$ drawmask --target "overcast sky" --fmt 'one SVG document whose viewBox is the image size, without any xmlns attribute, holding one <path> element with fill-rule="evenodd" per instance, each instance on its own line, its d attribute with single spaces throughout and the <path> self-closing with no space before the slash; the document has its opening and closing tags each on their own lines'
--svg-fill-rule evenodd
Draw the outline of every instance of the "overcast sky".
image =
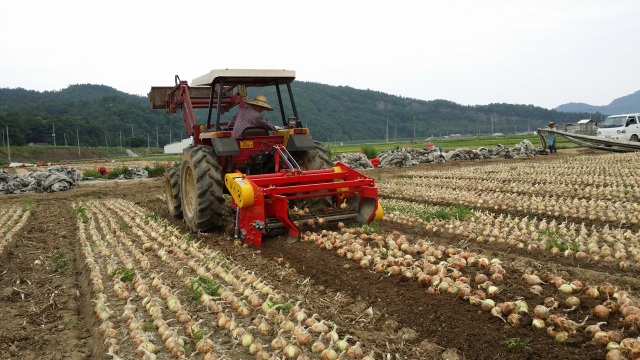
<svg viewBox="0 0 640 360">
<path fill-rule="evenodd" d="M 258 68 L 295 70 L 299 80 L 373 90 L 426 100 L 445 99 L 463 104 L 518 103 L 552 108 L 567 102 L 584 102 L 603 106 L 614 99 L 640 90 L 640 1 L 325 1 L 122 1 L 3 1 L 0 20 L 0 87 L 46 90 L 58 90 L 77 83 L 105 84 L 129 93 L 144 95 L 152 85 L 172 85 L 174 74 L 188 81 L 215 68 Z"/>
</svg>

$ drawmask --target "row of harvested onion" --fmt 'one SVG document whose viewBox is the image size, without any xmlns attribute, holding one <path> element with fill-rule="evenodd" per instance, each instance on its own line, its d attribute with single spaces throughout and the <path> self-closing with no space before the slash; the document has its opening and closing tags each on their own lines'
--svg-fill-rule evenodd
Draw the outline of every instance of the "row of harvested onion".
<svg viewBox="0 0 640 360">
<path fill-rule="evenodd" d="M 633 202 L 628 202 L 601 200 L 598 201 L 564 197 L 527 195 L 492 191 L 483 191 L 459 189 L 446 189 L 429 185 L 429 179 L 425 179 L 421 182 L 414 181 L 394 180 L 379 185 L 379 193 L 383 198 L 397 199 L 439 205 L 462 205 L 472 209 L 497 210 L 511 213 L 516 212 L 560 218 L 569 217 L 575 220 L 587 220 L 618 224 L 624 226 L 636 225 L 640 219 L 640 205 Z"/>
<path fill-rule="evenodd" d="M 2 255 L 7 244 L 11 242 L 13 237 L 22 229 L 26 223 L 28 219 L 31 214 L 31 210 L 24 211 L 20 208 L 13 207 L 4 214 L 0 219 L 0 255 Z"/>
<path fill-rule="evenodd" d="M 142 276 L 143 272 L 136 271 L 136 275 L 132 278 L 132 285 L 139 297 L 143 298 L 142 303 L 159 335 L 173 358 L 179 358 L 185 355 L 184 341 L 177 328 L 170 328 L 168 324 L 171 320 L 165 321 L 162 311 L 163 303 L 160 299 L 151 295 L 151 290 L 148 283 Z M 130 304 L 130 297 L 123 311 L 122 317 L 127 321 L 130 332 L 130 337 L 137 347 L 135 353 L 144 359 L 155 360 L 156 346 L 150 341 L 148 336 L 141 328 L 143 322 L 136 315 L 136 306 Z M 148 259 L 136 248 L 134 243 L 121 231 L 119 226 L 115 226 L 114 218 L 104 209 L 95 203 L 88 203 L 89 208 L 96 216 L 106 238 L 112 246 L 121 247 L 114 242 L 113 234 L 119 238 L 125 247 L 128 247 L 132 254 L 137 254 L 137 259 L 142 265 L 145 261 L 149 264 Z M 176 313 L 176 319 L 181 323 L 185 324 L 185 333 L 193 338 L 199 329 L 199 323 L 192 321 L 192 316 L 182 308 L 178 299 L 173 295 L 173 291 L 169 287 L 168 291 L 163 292 L 159 295 L 166 299 L 167 307 L 170 311 Z M 121 293 L 127 293 L 126 284 L 120 280 L 118 267 L 114 266 L 115 258 L 107 262 L 108 275 L 113 277 L 114 289 L 121 299 Z M 217 355 L 213 352 L 213 343 L 206 336 L 196 342 L 195 347 L 198 352 L 205 354 L 205 359 L 209 360 L 216 359 Z M 131 264 L 131 260 L 121 250 L 119 255 L 125 264 Z M 105 218 L 109 219 L 110 228 L 106 226 Z M 125 265 L 127 269 L 133 268 Z"/>
<path fill-rule="evenodd" d="M 196 289 L 200 303 L 210 311 L 217 314 L 218 325 L 230 331 L 232 336 L 258 358 L 267 359 L 281 351 L 286 357 L 308 358 L 303 352 L 304 346 L 310 345 L 310 352 L 320 354 L 322 358 L 335 359 L 339 356 L 338 352 L 342 351 L 346 357 L 364 358 L 360 344 L 350 345 L 347 337 L 339 340 L 336 325 L 330 332 L 325 320 L 318 320 L 316 315 L 308 317 L 308 312 L 297 304 L 286 316 L 278 309 L 288 302 L 284 295 L 251 273 L 244 271 L 238 266 L 229 269 L 224 266 L 229 260 L 207 248 L 187 243 L 182 236 L 173 229 L 164 227 L 152 220 L 147 223 L 143 221 L 138 222 L 123 210 L 130 204 L 110 202 L 106 206 L 136 224 L 130 228 L 144 243 L 148 235 L 157 241 L 151 247 L 158 247 L 157 254 L 159 258 L 178 270 L 176 275 L 183 278 L 183 284 L 188 288 L 196 276 L 202 276 L 211 281 L 217 278 L 229 286 L 220 287 L 216 295 L 220 296 L 223 300 L 217 301 L 210 295 Z M 258 335 L 274 334 L 274 338 L 269 346 L 275 350 L 274 354 L 269 355 L 257 336 L 252 335 L 254 328 Z M 257 316 L 249 327 L 242 319 L 258 309 L 264 313 Z M 160 289 L 164 283 L 160 275 L 153 274 L 153 285 Z M 283 336 L 284 331 L 292 334 L 288 342 Z M 175 258 L 187 266 L 182 268 L 171 258 Z M 320 338 L 313 342 L 313 333 L 320 334 Z M 328 347 L 323 343 L 322 338 L 326 338 L 330 341 Z M 268 325 L 275 321 L 280 326 L 274 327 Z M 187 251 L 192 258 L 190 261 L 184 251 Z M 260 296 L 268 296 L 264 301 Z M 298 321 L 297 327 L 293 321 Z M 225 311 L 224 308 L 234 311 Z"/>
<path fill-rule="evenodd" d="M 82 220 L 78 217 L 77 221 L 79 241 L 80 241 L 85 259 L 84 263 L 90 270 L 89 279 L 93 282 L 92 291 L 95 295 L 93 302 L 95 303 L 94 308 L 94 312 L 96 316 L 102 323 L 98 331 L 105 338 L 104 345 L 108 353 L 117 354 L 120 348 L 115 326 L 108 320 L 114 316 L 114 312 L 109 305 L 107 295 L 103 294 L 104 288 L 102 278 L 101 270 L 95 257 L 91 245 L 87 240 L 85 230 L 85 226 Z M 100 240 L 95 232 L 91 232 L 94 244 L 101 244 Z M 74 207 L 78 206 L 75 203 Z"/>
<path fill-rule="evenodd" d="M 567 257 L 574 256 L 579 259 L 587 259 L 609 263 L 617 262 L 621 269 L 635 268 L 640 266 L 640 232 L 634 233 L 627 229 L 610 229 L 608 224 L 601 228 L 593 226 L 589 229 L 583 223 L 579 224 L 542 220 L 515 217 L 487 213 L 476 212 L 463 219 L 452 218 L 447 220 L 438 219 L 424 220 L 426 212 L 432 210 L 420 204 L 396 200 L 381 200 L 383 207 L 392 210 L 385 213 L 384 221 L 410 226 L 424 226 L 428 232 L 447 232 L 471 241 L 505 244 L 521 249 L 548 251 L 552 254 L 559 254 Z M 562 251 L 558 246 L 563 247 Z"/>
<path fill-rule="evenodd" d="M 8 222 L 10 218 L 18 212 L 19 208 L 17 205 L 13 205 L 15 206 L 0 208 L 0 229 L 4 228 L 4 225 Z"/>
<path fill-rule="evenodd" d="M 93 241 L 101 250 L 108 276 L 112 278 L 113 290 L 119 299 L 127 301 L 121 317 L 126 322 L 129 329 L 129 337 L 137 347 L 135 351 L 136 355 L 140 356 L 145 360 L 156 360 L 156 347 L 141 328 L 141 322 L 135 317 L 136 306 L 131 304 L 131 297 L 128 291 L 126 283 L 121 278 L 121 274 L 115 258 L 111 255 L 107 255 L 109 246 L 117 247 L 115 251 L 124 264 L 131 264 L 130 260 L 123 252 L 106 227 L 103 219 L 98 211 L 89 204 L 89 208 L 96 216 L 103 231 L 104 239 L 95 226 L 94 218 L 89 219 L 89 226 Z M 104 320 L 98 329 L 99 333 L 105 337 L 105 347 L 108 353 L 112 355 L 115 359 L 119 359 L 116 354 L 120 352 L 120 347 L 116 338 L 117 332 L 113 323 L 103 316 L 98 317 Z M 150 290 L 142 278 L 137 273 L 132 282 L 134 288 L 139 296 L 147 294 Z M 91 259 L 90 244 L 85 244 L 87 260 L 86 264 L 95 265 L 95 259 Z M 99 268 L 91 266 L 93 279 L 102 279 Z M 106 306 L 99 301 L 108 299 L 105 294 L 99 293 L 97 306 Z M 108 315 L 115 313 L 110 309 L 106 309 Z M 84 233 L 83 226 L 80 226 L 80 233 Z M 126 266 L 126 269 L 131 270 L 134 266 Z"/>
<path fill-rule="evenodd" d="M 313 241 L 323 249 L 336 250 L 338 255 L 359 262 L 360 267 L 370 269 L 373 264 L 373 271 L 405 276 L 410 279 L 417 278 L 420 285 L 429 287 L 427 292 L 433 296 L 444 292 L 455 295 L 461 299 L 468 299 L 470 303 L 512 325 L 518 325 L 522 316 L 529 315 L 529 305 L 523 300 L 496 304 L 492 298 L 499 294 L 500 288 L 496 286 L 502 284 L 506 275 L 500 260 L 488 258 L 459 249 L 432 246 L 423 240 L 419 240 L 414 244 L 410 244 L 405 237 L 396 232 L 385 238 L 376 234 L 369 236 L 362 234 L 357 236 L 357 229 L 343 229 L 342 234 L 323 231 L 321 234 L 306 234 L 308 241 Z M 617 291 L 613 285 L 605 282 L 599 286 L 589 285 L 585 287 L 580 280 L 571 282 L 550 274 L 545 274 L 540 277 L 534 274 L 526 273 L 522 278 L 534 294 L 541 295 L 543 291 L 541 285 L 548 283 L 554 284 L 558 292 L 567 297 L 563 302 L 567 309 L 563 312 L 574 311 L 580 307 L 580 300 L 576 295 L 584 291 L 584 295 L 594 299 L 606 296 L 615 300 L 606 300 L 600 305 L 595 306 L 592 313 L 595 318 L 602 320 L 619 311 L 624 318 L 624 327 L 628 330 L 636 330 L 640 324 L 640 305 L 638 300 L 625 291 Z M 532 326 L 539 329 L 546 328 L 549 335 L 560 342 L 586 325 L 586 320 L 578 323 L 569 319 L 561 312 L 554 314 L 550 311 L 558 308 L 559 302 L 552 297 L 548 297 L 534 309 Z M 619 351 L 632 351 L 636 347 L 630 347 L 628 338 L 622 345 L 622 332 L 599 333 L 595 342 L 606 346 L 614 355 Z M 469 266 L 476 266 L 482 271 L 477 272 L 473 281 L 462 273 Z M 594 338 L 591 333 L 595 328 L 591 325 L 585 328 L 585 332 Z M 471 284 L 476 285 L 482 290 L 472 291 Z M 438 260 L 448 257 L 437 265 Z M 481 273 L 488 269 L 488 274 Z"/>
<path fill-rule="evenodd" d="M 605 187 L 590 185 L 543 183 L 536 183 L 534 184 L 527 180 L 523 181 L 518 181 L 514 180 L 506 182 L 502 179 L 491 178 L 486 180 L 472 179 L 461 179 L 454 176 L 433 176 L 433 174 L 424 173 L 420 175 L 415 174 L 410 176 L 409 179 L 419 179 L 428 178 L 430 186 L 438 186 L 442 188 L 501 192 L 521 194 L 543 194 L 547 196 L 566 197 L 582 199 L 602 199 L 606 200 L 621 199 L 628 199 L 628 201 L 637 201 L 640 197 L 640 186 L 613 185 Z"/>
<path fill-rule="evenodd" d="M 637 152 L 632 154 L 610 154 L 606 156 L 584 156 L 569 160 L 565 159 L 551 162 L 531 163 L 501 163 L 472 168 L 468 167 L 452 168 L 430 171 L 408 171 L 408 176 L 443 177 L 477 180 L 493 180 L 511 183 L 516 181 L 540 184 L 551 184 L 608 187 L 613 186 L 636 187 L 640 185 L 640 179 L 637 175 L 636 170 L 640 165 L 640 157 Z M 553 169 L 553 176 L 548 176 L 549 169 Z"/>
</svg>

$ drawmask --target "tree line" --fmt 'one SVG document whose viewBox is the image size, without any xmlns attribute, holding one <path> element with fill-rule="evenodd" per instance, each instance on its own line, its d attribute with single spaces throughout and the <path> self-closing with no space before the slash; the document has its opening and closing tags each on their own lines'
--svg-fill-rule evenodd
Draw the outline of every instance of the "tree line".
<svg viewBox="0 0 640 360">
<path fill-rule="evenodd" d="M 545 126 L 551 121 L 561 124 L 588 118 L 589 113 L 566 113 L 530 105 L 498 104 L 467 106 L 444 100 L 417 100 L 370 90 L 360 90 L 345 86 L 331 86 L 317 83 L 296 81 L 292 85 L 297 108 L 301 121 L 318 141 L 352 141 L 385 139 L 388 119 L 390 140 L 396 135 L 400 138 L 413 137 L 414 129 L 418 138 L 452 134 L 488 134 L 494 132 L 513 133 Z M 162 146 L 187 136 L 180 113 L 169 116 L 162 110 L 152 110 L 146 97 L 128 94 L 104 85 L 80 84 L 57 91 L 40 92 L 22 89 L 0 89 L 0 126 L 3 130 L 8 126 L 12 144 L 20 146 L 29 143 L 54 143 L 53 130 L 54 125 L 56 145 L 76 146 L 78 138 L 82 146 L 119 146 L 122 138 L 122 145 L 134 147 L 147 146 Z M 258 92 L 265 94 L 274 111 L 262 113 L 276 126 L 282 123 L 275 87 L 248 89 L 251 99 Z M 285 86 L 281 86 L 286 117 L 293 115 Z M 196 115 L 200 124 L 206 123 L 206 110 L 197 110 Z M 224 121 L 236 112 L 232 112 L 223 116 Z"/>
<path fill-rule="evenodd" d="M 55 144 L 62 145 L 76 146 L 79 137 L 80 145 L 92 147 L 105 146 L 119 146 L 122 138 L 122 145 L 134 147 L 164 145 L 173 140 L 186 137 L 180 115 L 167 116 L 163 111 L 151 110 L 145 97 L 130 95 L 102 85 L 72 85 L 65 89 L 53 92 L 40 92 L 21 89 L 0 89 L 0 125 L 4 130 L 8 126 L 12 144 L 17 146 L 32 143 L 43 143 L 54 144 L 53 130 L 55 125 Z"/>
</svg>

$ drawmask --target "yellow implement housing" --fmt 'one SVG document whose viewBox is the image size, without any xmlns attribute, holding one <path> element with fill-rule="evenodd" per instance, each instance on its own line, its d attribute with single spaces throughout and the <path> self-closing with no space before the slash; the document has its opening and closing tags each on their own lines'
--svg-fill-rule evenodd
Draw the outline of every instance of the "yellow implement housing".
<svg viewBox="0 0 640 360">
<path fill-rule="evenodd" d="M 253 206 L 255 198 L 254 194 L 254 190 L 252 185 L 249 179 L 247 179 L 245 175 L 240 173 L 229 173 L 225 175 L 225 184 L 231 195 L 234 199 L 235 203 L 240 207 L 248 207 Z"/>
</svg>

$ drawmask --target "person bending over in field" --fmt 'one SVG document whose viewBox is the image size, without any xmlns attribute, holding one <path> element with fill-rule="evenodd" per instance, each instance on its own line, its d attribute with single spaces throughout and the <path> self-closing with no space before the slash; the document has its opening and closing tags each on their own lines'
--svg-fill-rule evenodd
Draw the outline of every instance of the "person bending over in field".
<svg viewBox="0 0 640 360">
<path fill-rule="evenodd" d="M 553 153 L 557 154 L 556 143 L 556 134 L 554 133 L 548 133 L 547 144 L 550 151 L 550 154 L 554 154 Z M 554 121 L 549 123 L 549 128 L 553 130 L 555 130 L 555 125 Z"/>
<path fill-rule="evenodd" d="M 263 110 L 272 111 L 274 110 L 267 104 L 265 95 L 259 94 L 251 101 L 245 101 L 246 106 L 238 110 L 238 112 L 230 119 L 229 126 L 233 127 L 235 137 L 241 137 L 245 129 L 255 127 L 262 128 L 273 131 L 281 128 L 276 126 L 275 126 L 262 116 L 261 114 Z"/>
</svg>

